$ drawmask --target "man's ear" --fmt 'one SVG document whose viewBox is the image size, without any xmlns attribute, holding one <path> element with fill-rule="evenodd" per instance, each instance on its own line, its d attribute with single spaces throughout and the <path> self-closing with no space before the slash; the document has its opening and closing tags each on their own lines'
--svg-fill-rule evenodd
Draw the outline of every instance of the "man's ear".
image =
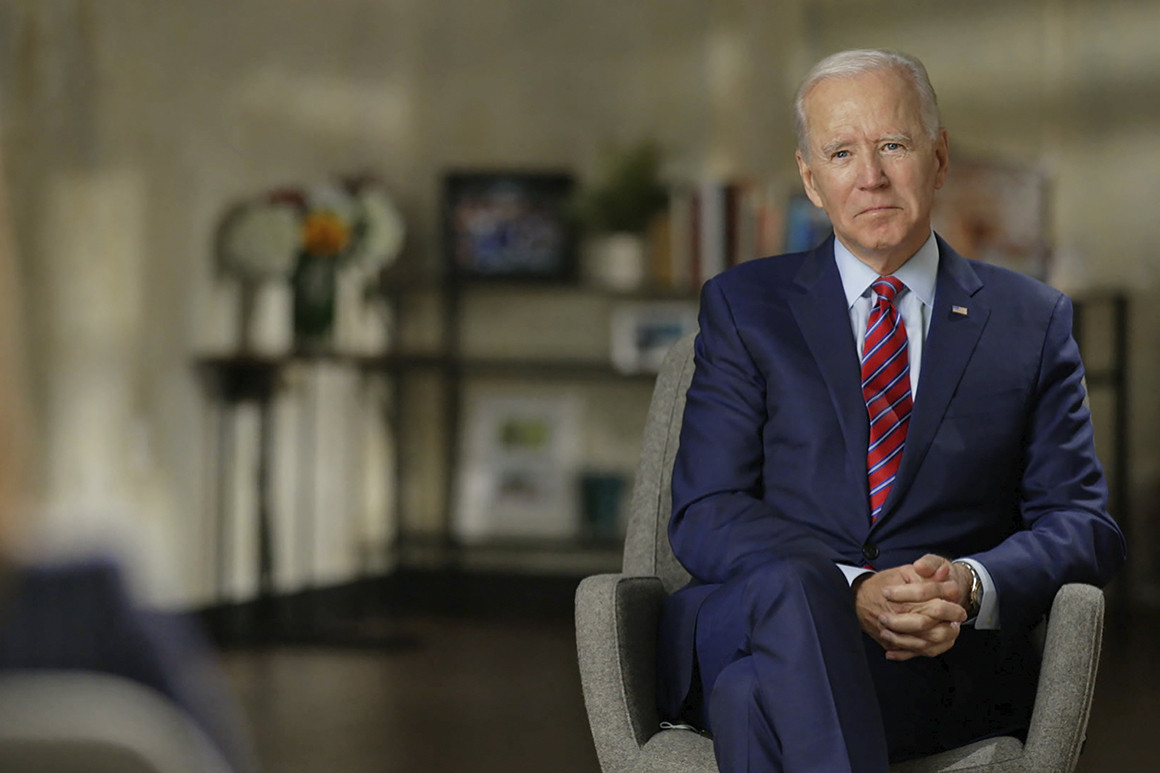
<svg viewBox="0 0 1160 773">
<path fill-rule="evenodd" d="M 805 159 L 801 151 L 797 150 L 795 153 L 795 158 L 806 195 L 815 206 L 819 208 L 824 208 L 821 198 L 813 184 L 813 173 L 808 163 Z"/>
<path fill-rule="evenodd" d="M 939 134 L 935 142 L 934 149 L 935 156 L 938 164 L 938 168 L 936 172 L 935 185 L 936 190 L 940 189 L 943 185 L 949 172 L 949 138 L 945 129 L 940 129 Z"/>
</svg>

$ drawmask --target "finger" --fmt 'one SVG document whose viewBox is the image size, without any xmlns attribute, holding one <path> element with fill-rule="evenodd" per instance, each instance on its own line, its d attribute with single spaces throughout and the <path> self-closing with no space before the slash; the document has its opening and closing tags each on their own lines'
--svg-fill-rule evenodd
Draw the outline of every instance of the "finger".
<svg viewBox="0 0 1160 773">
<path fill-rule="evenodd" d="M 882 630 L 887 631 L 900 635 L 913 635 L 932 640 L 930 632 L 940 628 L 946 628 L 952 626 L 960 626 L 963 621 L 957 617 L 939 617 L 918 613 L 907 613 L 903 614 L 885 614 L 880 617 L 879 624 Z"/>
<path fill-rule="evenodd" d="M 958 599 L 959 591 L 958 586 L 952 579 L 939 582 L 925 581 L 898 585 L 889 585 L 883 588 L 882 593 L 887 600 L 897 603 L 916 603 L 939 599 L 954 601 Z"/>
<path fill-rule="evenodd" d="M 929 656 L 945 651 L 950 648 L 957 639 L 960 626 L 956 623 L 938 625 L 920 635 L 902 634 L 887 630 L 879 632 L 879 641 L 889 651 L 907 651 Z"/>
<path fill-rule="evenodd" d="M 925 578 L 929 578 L 933 577 L 935 573 L 944 567 L 949 567 L 949 561 L 944 557 L 933 554 L 926 554 L 912 564 L 913 569 L 921 576 Z"/>
<path fill-rule="evenodd" d="M 958 620 L 940 620 L 921 614 L 907 614 L 903 615 L 883 615 L 879 623 L 879 634 L 886 640 L 897 643 L 912 639 L 921 639 L 928 642 L 942 641 L 949 637 L 957 637 L 962 623 Z"/>
<path fill-rule="evenodd" d="M 942 582 L 951 578 L 952 572 L 949 562 L 939 566 L 933 566 L 927 563 L 906 564 L 896 568 L 896 575 L 889 584 L 900 584 L 897 579 L 901 578 L 901 584 L 918 583 L 931 581 L 936 582 Z"/>
<path fill-rule="evenodd" d="M 911 652 L 916 654 L 925 655 L 939 643 L 933 643 L 917 637 L 897 635 L 889 635 L 883 634 L 882 639 L 883 643 L 887 651 L 900 651 Z"/>
<path fill-rule="evenodd" d="M 963 621 L 964 614 L 961 608 L 953 609 L 949 603 L 941 602 L 947 606 L 938 606 L 927 611 L 896 614 L 884 614 L 879 617 L 879 623 L 884 629 L 895 633 L 923 635 L 927 632 L 941 626 L 954 625 L 960 625 Z"/>
<path fill-rule="evenodd" d="M 948 601 L 944 599 L 938 599 L 913 605 L 903 612 L 920 614 L 944 622 L 955 622 L 962 623 L 966 621 L 967 614 L 963 607 L 956 602 Z"/>
<path fill-rule="evenodd" d="M 967 618 L 966 612 L 959 603 L 941 598 L 913 603 L 889 603 L 884 611 L 877 613 L 904 614 L 918 613 L 945 622 L 965 622 Z"/>
<path fill-rule="evenodd" d="M 935 657 L 949 650 L 954 646 L 954 642 L 952 641 L 938 647 L 922 652 L 916 652 L 904 650 L 899 650 L 887 649 L 885 656 L 888 660 L 899 662 L 905 661 L 917 657 Z"/>
<path fill-rule="evenodd" d="M 880 628 L 868 632 L 883 649 L 888 660 L 903 661 L 918 656 L 931 657 L 936 656 L 951 649 L 957 640 L 958 628 L 947 625 L 944 636 L 938 636 L 936 641 L 928 641 L 918 637 L 908 637 L 895 634 Z"/>
</svg>

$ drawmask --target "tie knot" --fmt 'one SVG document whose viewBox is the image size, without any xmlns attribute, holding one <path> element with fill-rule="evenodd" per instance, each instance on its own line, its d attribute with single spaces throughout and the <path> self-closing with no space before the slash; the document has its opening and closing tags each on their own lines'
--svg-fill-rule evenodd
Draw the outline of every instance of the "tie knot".
<svg viewBox="0 0 1160 773">
<path fill-rule="evenodd" d="M 886 276 L 878 279 L 872 284 L 872 288 L 878 297 L 888 302 L 893 303 L 898 293 L 904 288 L 904 284 L 900 280 L 893 276 Z"/>
</svg>

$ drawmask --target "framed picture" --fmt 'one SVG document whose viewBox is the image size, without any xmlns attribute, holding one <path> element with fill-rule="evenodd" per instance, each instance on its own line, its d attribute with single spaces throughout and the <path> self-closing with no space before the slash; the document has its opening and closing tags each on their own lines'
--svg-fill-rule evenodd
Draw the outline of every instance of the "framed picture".
<svg viewBox="0 0 1160 773">
<path fill-rule="evenodd" d="M 697 309 L 695 303 L 680 303 L 664 302 L 628 304 L 616 308 L 613 312 L 611 322 L 612 328 L 611 355 L 613 367 L 624 374 L 657 372 L 666 354 L 673 344 L 685 335 L 697 329 Z"/>
<path fill-rule="evenodd" d="M 527 279 L 565 281 L 575 277 L 576 234 L 569 211 L 575 179 L 568 173 L 508 172 L 452 172 L 444 180 L 444 229 L 448 266 L 453 276 L 463 278 Z"/>
<path fill-rule="evenodd" d="M 572 398 L 482 396 L 468 404 L 458 492 L 456 497 L 454 530 L 458 538 L 468 543 L 491 539 L 571 539 L 580 531 L 579 503 L 575 492 L 581 423 L 579 402 Z"/>
<path fill-rule="evenodd" d="M 1042 280 L 1046 278 L 1049 270 L 1048 217 L 1048 184 L 1046 175 L 1038 168 L 994 161 L 961 161 L 955 160 L 944 186 L 936 196 L 932 219 L 935 230 L 964 255 L 1019 271 Z"/>
</svg>

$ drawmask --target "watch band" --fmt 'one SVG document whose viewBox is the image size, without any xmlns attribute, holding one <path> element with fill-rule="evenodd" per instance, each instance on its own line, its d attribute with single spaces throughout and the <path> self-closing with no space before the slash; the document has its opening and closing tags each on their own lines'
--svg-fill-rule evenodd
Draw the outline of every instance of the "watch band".
<svg viewBox="0 0 1160 773">
<path fill-rule="evenodd" d="M 968 593 L 968 603 L 966 611 L 969 619 L 976 618 L 980 610 L 983 590 L 981 577 L 975 569 L 970 563 L 963 561 L 957 561 L 953 563 L 964 566 L 969 570 L 971 577 L 971 586 Z"/>
</svg>

